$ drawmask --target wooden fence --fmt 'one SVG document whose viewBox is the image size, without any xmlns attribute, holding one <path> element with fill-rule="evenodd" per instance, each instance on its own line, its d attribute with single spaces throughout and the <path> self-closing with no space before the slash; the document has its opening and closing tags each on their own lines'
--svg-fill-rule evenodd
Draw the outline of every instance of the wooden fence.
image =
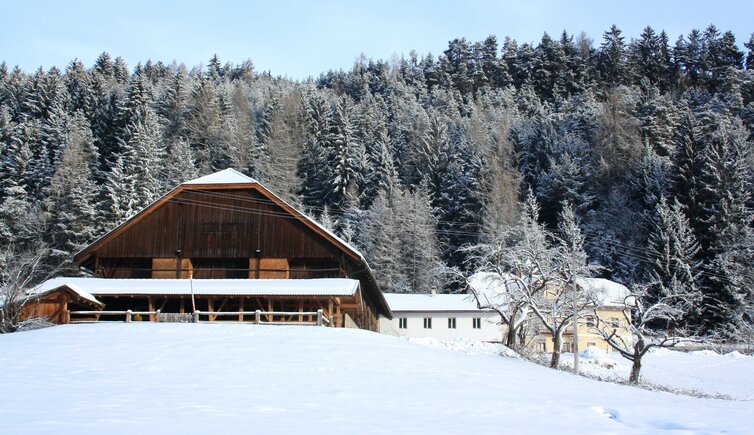
<svg viewBox="0 0 754 435">
<path fill-rule="evenodd" d="M 141 316 L 148 316 L 148 321 L 169 322 L 185 322 L 202 323 L 207 322 L 211 323 L 217 321 L 217 317 L 237 317 L 237 322 L 244 323 L 285 325 L 314 325 L 321 326 L 330 325 L 330 319 L 324 315 L 324 311 L 320 309 L 315 312 L 286 311 L 241 311 L 233 312 L 201 311 L 197 310 L 190 314 L 162 313 L 158 310 L 154 311 L 68 311 L 69 323 L 86 323 L 99 322 L 102 316 L 123 316 L 125 323 L 140 320 Z M 89 318 L 72 319 L 70 315 L 79 316 L 94 316 Z M 202 316 L 206 317 L 205 321 L 200 320 Z M 254 316 L 249 321 L 245 318 Z"/>
</svg>

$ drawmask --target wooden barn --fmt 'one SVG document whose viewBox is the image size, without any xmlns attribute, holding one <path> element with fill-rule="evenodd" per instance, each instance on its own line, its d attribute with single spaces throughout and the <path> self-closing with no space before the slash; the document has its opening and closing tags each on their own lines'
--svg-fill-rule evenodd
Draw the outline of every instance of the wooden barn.
<svg viewBox="0 0 754 435">
<path fill-rule="evenodd" d="M 75 263 L 95 276 L 91 279 L 57 278 L 41 285 L 37 291 L 64 290 L 68 283 L 89 293 L 105 306 L 103 313 L 128 311 L 153 313 L 144 317 L 154 319 L 167 313 L 186 314 L 200 313 L 202 321 L 247 320 L 251 312 L 277 313 L 262 316 L 269 321 L 299 321 L 320 309 L 332 326 L 354 326 L 374 330 L 378 329 L 378 315 L 393 317 L 365 259 L 357 250 L 287 203 L 256 181 L 231 168 L 182 184 L 76 254 Z M 81 318 L 92 318 L 87 312 Z M 72 321 L 78 317 L 73 311 Z"/>
</svg>

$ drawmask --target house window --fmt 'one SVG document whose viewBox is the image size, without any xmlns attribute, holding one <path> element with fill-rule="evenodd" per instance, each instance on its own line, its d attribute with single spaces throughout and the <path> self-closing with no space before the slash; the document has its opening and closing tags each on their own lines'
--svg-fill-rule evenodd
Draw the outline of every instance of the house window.
<svg viewBox="0 0 754 435">
<path fill-rule="evenodd" d="M 399 329 L 407 329 L 407 318 L 399 318 Z"/>
<path fill-rule="evenodd" d="M 432 327 L 432 318 L 427 317 L 427 318 L 422 319 L 424 320 L 424 329 L 431 329 Z"/>
<path fill-rule="evenodd" d="M 586 316 L 586 324 L 587 328 L 594 328 L 595 326 L 595 321 L 593 316 Z"/>
<path fill-rule="evenodd" d="M 565 342 L 562 344 L 561 351 L 566 353 L 571 352 L 571 345 L 569 342 Z"/>
<path fill-rule="evenodd" d="M 448 318 L 448 328 L 451 329 L 456 329 L 456 318 Z"/>
<path fill-rule="evenodd" d="M 595 342 L 587 342 L 587 347 L 596 347 L 597 345 L 597 343 Z"/>
<path fill-rule="evenodd" d="M 546 352 L 546 346 L 545 342 L 537 342 L 536 347 L 538 351 L 542 352 Z"/>
<path fill-rule="evenodd" d="M 614 317 L 611 317 L 609 320 L 610 325 L 614 328 L 618 328 L 620 326 L 620 322 L 618 318 Z"/>
<path fill-rule="evenodd" d="M 481 329 L 481 318 L 473 318 L 473 329 Z"/>
</svg>

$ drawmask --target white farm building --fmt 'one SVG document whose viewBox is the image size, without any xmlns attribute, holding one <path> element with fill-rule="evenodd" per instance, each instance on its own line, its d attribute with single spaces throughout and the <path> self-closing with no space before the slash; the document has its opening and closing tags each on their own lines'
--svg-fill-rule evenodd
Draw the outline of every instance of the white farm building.
<svg viewBox="0 0 754 435">
<path fill-rule="evenodd" d="M 385 293 L 384 295 L 393 313 L 393 318 L 389 319 L 384 316 L 379 316 L 379 332 L 395 336 L 418 337 L 431 337 L 440 340 L 465 339 L 483 341 L 501 341 L 500 315 L 492 309 L 479 309 L 473 295 L 469 294 L 407 294 Z"/>
</svg>

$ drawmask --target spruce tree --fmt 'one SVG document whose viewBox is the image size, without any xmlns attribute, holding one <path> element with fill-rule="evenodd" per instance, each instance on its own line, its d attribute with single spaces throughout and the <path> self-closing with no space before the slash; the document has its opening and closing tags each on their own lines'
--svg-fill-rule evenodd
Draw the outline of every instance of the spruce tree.
<svg viewBox="0 0 754 435">
<path fill-rule="evenodd" d="M 94 173 L 98 159 L 97 152 L 88 122 L 82 113 L 78 112 L 76 116 L 70 121 L 65 145 L 58 165 L 50 183 L 50 192 L 47 202 L 47 208 L 51 216 L 51 261 L 65 273 L 80 273 L 73 262 L 73 254 L 95 239 L 98 234 L 99 213 L 97 209 L 97 187 L 94 181 Z"/>
<path fill-rule="evenodd" d="M 681 205 L 677 200 L 670 206 L 663 195 L 656 205 L 648 240 L 649 272 L 647 278 L 649 285 L 645 303 L 650 306 L 664 300 L 668 300 L 675 295 L 683 295 L 683 300 L 675 301 L 678 307 L 683 307 L 686 319 L 692 319 L 698 316 L 701 310 L 701 297 L 699 281 L 703 266 L 697 257 L 700 247 Z M 671 325 L 654 325 L 664 328 L 684 326 L 679 324 Z"/>
</svg>

